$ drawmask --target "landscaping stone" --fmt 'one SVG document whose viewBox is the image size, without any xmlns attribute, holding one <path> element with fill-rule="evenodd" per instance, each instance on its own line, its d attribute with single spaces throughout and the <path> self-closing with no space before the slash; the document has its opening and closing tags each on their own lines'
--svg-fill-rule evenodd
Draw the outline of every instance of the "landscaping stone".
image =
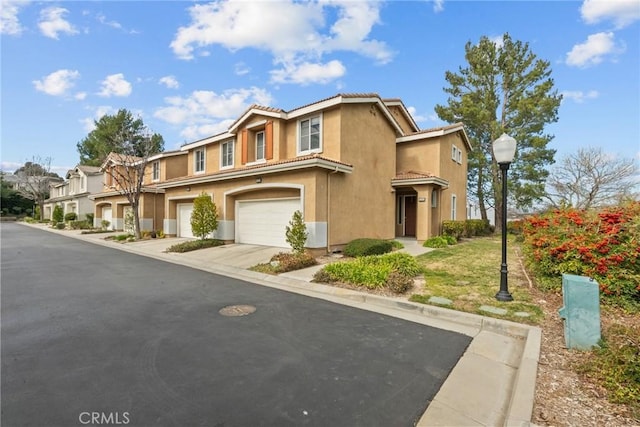
<svg viewBox="0 0 640 427">
<path fill-rule="evenodd" d="M 431 297 L 430 297 L 428 301 L 431 303 L 442 305 L 450 305 L 452 304 L 452 300 L 443 297 L 433 296 Z"/>
<path fill-rule="evenodd" d="M 483 311 L 499 315 L 505 315 L 509 312 L 505 309 L 504 309 L 496 307 L 484 305 L 480 307 L 480 310 Z"/>
</svg>

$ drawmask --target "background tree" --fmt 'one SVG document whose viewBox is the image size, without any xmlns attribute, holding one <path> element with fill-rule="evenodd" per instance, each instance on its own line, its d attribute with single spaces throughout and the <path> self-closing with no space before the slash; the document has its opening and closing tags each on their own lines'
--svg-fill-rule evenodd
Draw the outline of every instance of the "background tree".
<svg viewBox="0 0 640 427">
<path fill-rule="evenodd" d="M 102 166 L 103 170 L 112 178 L 115 190 L 126 197 L 132 209 L 134 217 L 134 232 L 136 239 L 140 239 L 141 233 L 139 212 L 140 198 L 143 188 L 145 173 L 148 173 L 149 157 L 158 153 L 158 140 L 162 140 L 161 136 L 149 132 L 147 128 L 133 129 L 126 127 L 115 132 L 113 138 L 119 151 L 110 153 Z"/>
<path fill-rule="evenodd" d="M 587 209 L 620 204 L 624 199 L 638 199 L 640 187 L 640 169 L 634 159 L 622 159 L 605 153 L 599 148 L 588 147 L 590 148 L 582 148 L 575 152 L 565 156 L 561 160 L 551 172 L 547 182 L 547 194 L 545 198 L 552 207 L 569 206 L 580 209 Z"/>
<path fill-rule="evenodd" d="M 10 215 L 17 212 L 19 213 L 26 212 L 33 208 L 33 201 L 25 197 L 13 188 L 13 183 L 5 179 L 5 174 L 0 172 L 0 206 L 2 210 L 2 215 Z"/>
<path fill-rule="evenodd" d="M 84 165 L 101 166 L 111 152 L 131 155 L 137 157 L 144 157 L 147 150 L 148 141 L 135 141 L 136 139 L 147 139 L 147 130 L 141 118 L 134 118 L 131 112 L 125 109 L 121 109 L 114 115 L 104 115 L 98 120 L 94 121 L 95 129 L 85 138 L 76 145 L 80 156 L 80 163 Z M 156 153 L 162 152 L 164 148 L 164 140 L 160 134 L 153 134 L 150 141 L 152 145 L 151 150 Z M 123 145 L 124 141 L 121 135 L 126 135 L 134 141 L 128 141 Z M 135 150 L 131 151 L 131 144 Z M 135 149 L 140 146 L 140 150 Z"/>
<path fill-rule="evenodd" d="M 209 195 L 204 192 L 194 199 L 193 209 L 190 220 L 193 235 L 203 240 L 217 229 L 218 225 L 217 218 L 217 210 L 216 206 Z"/>
<path fill-rule="evenodd" d="M 557 121 L 557 112 L 562 98 L 554 88 L 549 62 L 538 59 L 526 43 L 512 40 L 506 33 L 499 44 L 483 36 L 478 44 L 466 43 L 465 48 L 466 68 L 460 67 L 458 73 L 446 71 L 445 78 L 450 86 L 443 89 L 449 94 L 448 105 L 437 105 L 434 109 L 441 119 L 450 123 L 463 122 L 473 147 L 469 156 L 468 171 L 468 192 L 478 199 L 482 219 L 487 219 L 487 205 L 495 207 L 495 223 L 499 230 L 502 221 L 501 214 L 501 175 L 492 151 L 492 142 L 504 132 L 515 138 L 518 144 L 515 159 L 511 166 L 509 183 L 511 196 L 519 208 L 530 206 L 544 196 L 544 184 L 548 174 L 546 166 L 553 163 L 554 150 L 546 147 L 553 137 L 544 132 L 545 125 Z"/>
<path fill-rule="evenodd" d="M 40 207 L 40 211 L 44 213 L 44 200 L 49 199 L 50 187 L 50 183 L 53 181 L 62 183 L 63 179 L 55 173 L 51 172 L 51 157 L 42 159 L 38 156 L 33 156 L 32 161 L 28 161 L 13 173 L 18 177 L 16 184 L 16 190 L 23 196 L 31 200 Z"/>
</svg>

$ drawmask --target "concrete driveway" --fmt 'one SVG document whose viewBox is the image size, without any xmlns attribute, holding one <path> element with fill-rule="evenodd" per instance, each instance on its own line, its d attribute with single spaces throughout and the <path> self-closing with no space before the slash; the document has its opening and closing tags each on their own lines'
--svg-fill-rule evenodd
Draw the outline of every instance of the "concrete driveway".
<svg viewBox="0 0 640 427">
<path fill-rule="evenodd" d="M 96 414 L 98 420 L 138 426 L 284 426 L 288 425 L 345 426 L 414 426 L 472 339 L 468 336 L 274 289 L 13 224 L 2 224 L 2 425 L 82 426 Z M 256 311 L 243 316 L 223 316 L 219 310 L 236 305 L 251 305 Z"/>
</svg>

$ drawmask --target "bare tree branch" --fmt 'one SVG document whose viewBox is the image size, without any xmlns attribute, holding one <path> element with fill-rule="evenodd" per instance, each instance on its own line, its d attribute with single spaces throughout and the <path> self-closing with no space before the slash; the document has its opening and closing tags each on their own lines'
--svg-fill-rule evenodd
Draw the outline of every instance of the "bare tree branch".
<svg viewBox="0 0 640 427">
<path fill-rule="evenodd" d="M 547 192 L 546 199 L 552 207 L 570 206 L 580 209 L 587 209 L 609 205 L 616 205 L 626 199 L 638 199 L 640 195 L 640 169 L 634 159 L 621 159 L 603 152 L 601 148 L 583 148 L 572 154 L 565 156 L 557 166 L 552 170 L 547 181 Z"/>
</svg>

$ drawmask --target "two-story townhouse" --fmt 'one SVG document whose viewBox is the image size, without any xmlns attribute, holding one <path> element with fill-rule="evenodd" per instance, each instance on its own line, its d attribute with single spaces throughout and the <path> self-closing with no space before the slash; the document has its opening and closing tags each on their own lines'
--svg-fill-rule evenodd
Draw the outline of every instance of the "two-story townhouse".
<svg viewBox="0 0 640 427">
<path fill-rule="evenodd" d="M 102 187 L 102 175 L 100 168 L 91 166 L 82 165 L 78 165 L 73 169 L 68 171 L 65 177 L 65 181 L 60 183 L 55 183 L 50 186 L 50 198 L 45 200 L 44 209 L 44 218 L 52 219 L 53 209 L 55 205 L 61 205 L 65 214 L 70 213 L 75 213 L 79 219 L 84 219 L 87 214 L 92 214 L 94 210 L 93 201 L 89 199 L 90 195 L 100 191 Z"/>
<path fill-rule="evenodd" d="M 440 221 L 446 218 L 463 219 L 466 202 L 466 165 L 469 142 L 461 124 L 422 132 L 400 100 L 380 98 L 377 94 L 340 94 L 290 111 L 253 105 L 223 133 L 184 145 L 180 150 L 188 153 L 188 176 L 159 183 L 156 187 L 165 190 L 165 210 L 164 230 L 167 235 L 191 236 L 190 217 L 195 197 L 203 193 L 209 194 L 218 207 L 219 225 L 215 237 L 228 241 L 286 247 L 285 228 L 296 210 L 303 213 L 309 236 L 306 247 L 333 252 L 355 238 L 366 237 L 389 239 L 399 236 L 410 236 L 422 240 L 438 234 Z"/>
<path fill-rule="evenodd" d="M 159 183 L 173 178 L 185 176 L 187 172 L 187 152 L 178 150 L 160 153 L 149 157 L 145 168 L 139 203 L 140 226 L 142 231 L 162 230 L 164 215 L 164 190 L 157 187 Z M 101 167 L 102 180 L 103 184 L 101 191 L 91 197 L 94 202 L 95 225 L 100 226 L 103 220 L 109 222 L 109 228 L 115 230 L 125 230 L 125 219 L 132 208 L 125 194 L 128 189 L 123 187 L 115 177 L 119 174 L 113 168 L 123 168 L 121 155 L 111 153 Z M 128 160 L 134 163 L 143 159 L 129 157 Z"/>
</svg>

